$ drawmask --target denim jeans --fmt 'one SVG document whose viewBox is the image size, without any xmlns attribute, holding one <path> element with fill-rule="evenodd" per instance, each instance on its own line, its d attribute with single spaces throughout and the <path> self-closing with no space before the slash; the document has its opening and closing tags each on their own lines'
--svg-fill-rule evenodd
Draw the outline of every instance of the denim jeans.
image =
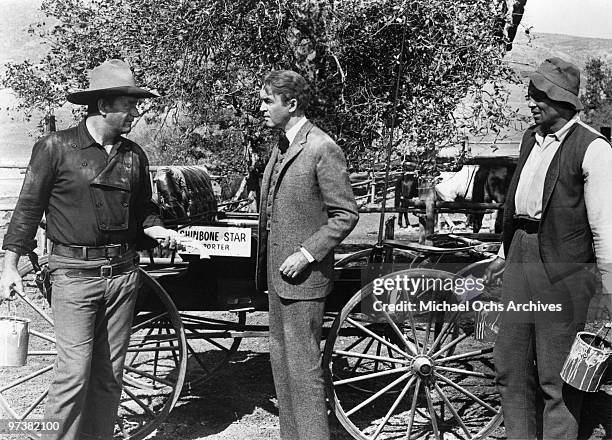
<svg viewBox="0 0 612 440">
<path fill-rule="evenodd" d="M 507 309 L 510 301 L 521 304 L 532 302 L 546 304 L 560 304 L 563 311 L 549 312 L 504 312 L 494 350 L 494 358 L 497 385 L 500 393 L 507 439 L 531 440 L 536 438 L 551 439 L 577 439 L 583 393 L 564 383 L 560 377 L 560 372 L 576 335 L 584 326 L 588 304 L 594 288 L 592 275 L 584 271 L 577 272 L 554 284 L 550 283 L 540 257 L 537 234 L 529 234 L 519 229 L 514 236 L 507 259 L 504 275 L 502 300 Z"/>
<path fill-rule="evenodd" d="M 83 261 L 51 255 L 50 265 L 53 287 L 51 303 L 55 327 L 57 355 L 54 371 L 54 378 L 50 388 L 45 410 L 45 418 L 61 421 L 60 433 L 50 434 L 42 438 L 55 440 L 112 439 L 119 401 L 121 396 L 123 366 L 129 341 L 133 313 L 137 295 L 139 275 L 134 254 L 120 260 L 134 259 L 134 270 L 111 278 L 77 278 L 66 275 L 69 271 L 77 268 L 90 268 L 106 264 L 109 260 Z"/>
</svg>

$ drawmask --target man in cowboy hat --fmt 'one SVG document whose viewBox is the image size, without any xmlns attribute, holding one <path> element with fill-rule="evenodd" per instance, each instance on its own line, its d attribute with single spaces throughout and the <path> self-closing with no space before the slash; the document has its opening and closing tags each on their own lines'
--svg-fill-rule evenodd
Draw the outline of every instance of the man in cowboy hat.
<svg viewBox="0 0 612 440">
<path fill-rule="evenodd" d="M 506 434 L 509 439 L 535 439 L 537 434 L 537 418 L 542 416 L 543 439 L 577 439 L 582 397 L 581 392 L 562 382 L 560 372 L 576 334 L 584 326 L 590 301 L 597 289 L 592 264 L 596 261 L 603 280 L 603 293 L 596 298 L 600 311 L 612 311 L 612 199 L 609 194 L 612 183 L 612 147 L 601 134 L 581 121 L 576 114 L 583 108 L 578 96 L 581 73 L 575 66 L 559 58 L 549 58 L 530 76 L 527 101 L 536 124 L 523 135 L 517 168 L 509 188 L 504 212 L 503 248 L 484 276 L 487 280 L 495 278 L 504 267 L 502 302 L 506 309 L 494 349 L 497 385 L 501 395 Z M 543 411 L 538 415 L 536 399 L 539 394 L 543 399 Z"/>
<path fill-rule="evenodd" d="M 3 243 L 5 262 L 0 283 L 0 301 L 10 298 L 12 289 L 23 293 L 23 285 L 17 269 L 19 257 L 32 251 L 36 245 L 34 238 L 41 216 L 46 213 L 47 236 L 53 243 L 49 260 L 53 290 L 51 303 L 54 320 L 57 351 L 53 382 L 49 390 L 44 418 L 62 422 L 59 432 L 50 434 L 49 439 L 112 439 L 122 385 L 122 373 L 138 286 L 137 249 L 156 245 L 154 238 L 165 238 L 165 245 L 175 246 L 179 233 L 164 228 L 152 202 L 147 157 L 139 145 L 121 136 L 130 132 L 133 120 L 139 116 L 137 105 L 140 98 L 157 97 L 155 93 L 136 86 L 129 66 L 121 60 L 110 60 L 91 70 L 89 89 L 69 94 L 66 99 L 73 103 L 88 106 L 88 113 L 78 126 L 49 134 L 34 145 L 23 186 Z"/>
</svg>

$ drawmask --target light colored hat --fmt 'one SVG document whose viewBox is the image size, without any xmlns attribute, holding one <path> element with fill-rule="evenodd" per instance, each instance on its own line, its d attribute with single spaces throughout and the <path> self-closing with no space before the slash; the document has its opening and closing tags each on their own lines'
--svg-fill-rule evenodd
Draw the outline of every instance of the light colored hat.
<svg viewBox="0 0 612 440">
<path fill-rule="evenodd" d="M 87 105 L 96 99 L 103 96 L 132 96 L 140 98 L 160 97 L 157 93 L 136 86 L 133 75 L 128 64 L 121 60 L 115 59 L 106 61 L 89 72 L 89 88 L 85 90 L 74 92 L 67 95 L 66 98 L 71 103 L 83 105 Z"/>
<path fill-rule="evenodd" d="M 584 108 L 578 97 L 580 82 L 580 71 L 576 66 L 557 57 L 553 57 L 545 60 L 536 71 L 530 73 L 529 77 L 535 88 L 545 93 L 551 100 L 556 101 L 571 103 L 577 111 Z"/>
</svg>

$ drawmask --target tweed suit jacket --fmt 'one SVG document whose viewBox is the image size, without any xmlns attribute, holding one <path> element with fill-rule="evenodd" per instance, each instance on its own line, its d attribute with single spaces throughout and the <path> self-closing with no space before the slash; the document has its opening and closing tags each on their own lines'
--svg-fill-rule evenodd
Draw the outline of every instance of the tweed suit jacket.
<svg viewBox="0 0 612 440">
<path fill-rule="evenodd" d="M 274 148 L 263 175 L 261 193 L 256 278 L 258 289 L 273 288 L 280 297 L 290 299 L 311 299 L 324 297 L 331 291 L 333 280 L 333 250 L 351 231 L 358 221 L 358 210 L 350 184 L 344 153 L 326 133 L 307 121 L 299 131 L 286 152 L 273 193 L 273 200 L 268 200 L 272 172 L 279 152 L 278 147 Z M 316 259 L 297 278 L 291 279 L 281 276 L 279 268 L 287 257 L 300 250 L 302 246 Z M 266 210 L 267 203 L 272 203 L 272 213 L 269 219 Z"/>
</svg>

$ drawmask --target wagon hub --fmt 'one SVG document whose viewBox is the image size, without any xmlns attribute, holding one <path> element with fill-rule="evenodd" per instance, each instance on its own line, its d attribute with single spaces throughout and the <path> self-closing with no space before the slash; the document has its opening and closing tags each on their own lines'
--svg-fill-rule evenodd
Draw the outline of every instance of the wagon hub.
<svg viewBox="0 0 612 440">
<path fill-rule="evenodd" d="M 424 378 L 432 375 L 433 369 L 433 361 L 429 357 L 425 356 L 416 356 L 411 366 L 412 369 L 415 373 Z"/>
</svg>

